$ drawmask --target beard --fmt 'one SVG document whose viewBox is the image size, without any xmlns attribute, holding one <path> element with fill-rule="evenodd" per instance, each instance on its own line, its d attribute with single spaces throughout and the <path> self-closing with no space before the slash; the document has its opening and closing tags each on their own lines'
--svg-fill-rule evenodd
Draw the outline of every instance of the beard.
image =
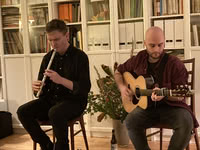
<svg viewBox="0 0 200 150">
<path fill-rule="evenodd" d="M 161 53 L 155 52 L 153 54 L 152 52 L 149 56 L 153 59 L 159 59 L 161 55 Z"/>
<path fill-rule="evenodd" d="M 158 61 L 159 61 L 160 57 L 161 57 L 161 53 L 155 52 L 150 54 L 149 52 L 149 61 L 150 63 L 154 63 Z"/>
</svg>

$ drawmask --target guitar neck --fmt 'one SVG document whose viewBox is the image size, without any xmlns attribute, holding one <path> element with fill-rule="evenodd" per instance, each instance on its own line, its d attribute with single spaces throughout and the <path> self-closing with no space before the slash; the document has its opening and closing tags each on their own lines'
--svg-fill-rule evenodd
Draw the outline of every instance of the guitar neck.
<svg viewBox="0 0 200 150">
<path fill-rule="evenodd" d="M 172 94 L 171 90 L 165 89 L 156 90 L 148 89 L 140 89 L 138 92 L 136 89 L 136 94 L 139 94 L 141 96 L 151 96 L 154 91 L 156 94 L 156 95 L 161 96 L 172 96 Z"/>
</svg>

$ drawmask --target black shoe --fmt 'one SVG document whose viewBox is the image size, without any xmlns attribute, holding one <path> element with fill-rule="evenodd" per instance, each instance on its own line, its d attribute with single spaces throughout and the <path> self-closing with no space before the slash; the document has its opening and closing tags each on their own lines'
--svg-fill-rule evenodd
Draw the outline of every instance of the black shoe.
<svg viewBox="0 0 200 150">
<path fill-rule="evenodd" d="M 41 150 L 53 150 L 54 145 L 53 144 L 50 140 L 47 144 L 40 144 Z"/>
</svg>

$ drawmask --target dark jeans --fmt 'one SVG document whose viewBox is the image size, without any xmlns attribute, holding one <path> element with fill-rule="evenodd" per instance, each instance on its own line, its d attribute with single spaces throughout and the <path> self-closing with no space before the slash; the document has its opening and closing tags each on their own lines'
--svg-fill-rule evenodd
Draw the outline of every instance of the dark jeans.
<svg viewBox="0 0 200 150">
<path fill-rule="evenodd" d="M 188 144 L 190 140 L 193 127 L 193 120 L 191 115 L 186 109 L 178 107 L 174 107 L 166 105 L 162 106 L 160 106 L 156 108 L 152 106 L 152 107 L 145 110 L 141 109 L 143 108 L 138 107 L 130 113 L 127 116 L 125 121 L 129 136 L 132 142 L 136 149 L 137 150 L 150 150 L 145 133 L 145 129 L 149 128 L 153 126 L 158 123 L 161 123 L 169 125 L 174 131 L 169 144 L 168 150 L 183 150 Z"/>
<path fill-rule="evenodd" d="M 53 106 L 48 103 L 48 102 L 44 100 L 37 99 L 32 101 L 31 101 L 19 107 L 17 111 L 18 116 L 19 120 L 35 142 L 39 143 L 40 145 L 48 143 L 50 139 L 49 138 L 44 132 L 41 128 L 36 119 L 41 120 L 47 120 L 49 119 L 51 121 L 56 138 L 56 150 L 64 150 L 69 149 L 68 137 L 68 133 L 67 122 L 80 115 L 84 110 L 86 106 L 86 104 L 81 104 L 80 101 L 70 100 L 72 101 L 64 101 L 58 102 L 54 105 Z"/>
</svg>

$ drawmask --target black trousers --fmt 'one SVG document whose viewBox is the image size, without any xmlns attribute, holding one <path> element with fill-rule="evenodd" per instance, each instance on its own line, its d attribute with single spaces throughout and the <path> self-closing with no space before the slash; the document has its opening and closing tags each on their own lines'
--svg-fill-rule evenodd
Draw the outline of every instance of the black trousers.
<svg viewBox="0 0 200 150">
<path fill-rule="evenodd" d="M 61 101 L 57 102 L 53 105 L 48 102 L 48 100 L 42 99 L 37 99 L 26 103 L 18 108 L 17 112 L 19 120 L 30 135 L 33 140 L 41 145 L 44 144 L 48 143 L 50 139 L 41 128 L 37 120 L 50 120 L 52 124 L 54 133 L 56 137 L 56 150 L 64 150 L 69 149 L 68 134 L 67 122 L 73 119 L 81 114 L 84 110 L 87 104 L 86 101 L 69 100 Z"/>
</svg>

